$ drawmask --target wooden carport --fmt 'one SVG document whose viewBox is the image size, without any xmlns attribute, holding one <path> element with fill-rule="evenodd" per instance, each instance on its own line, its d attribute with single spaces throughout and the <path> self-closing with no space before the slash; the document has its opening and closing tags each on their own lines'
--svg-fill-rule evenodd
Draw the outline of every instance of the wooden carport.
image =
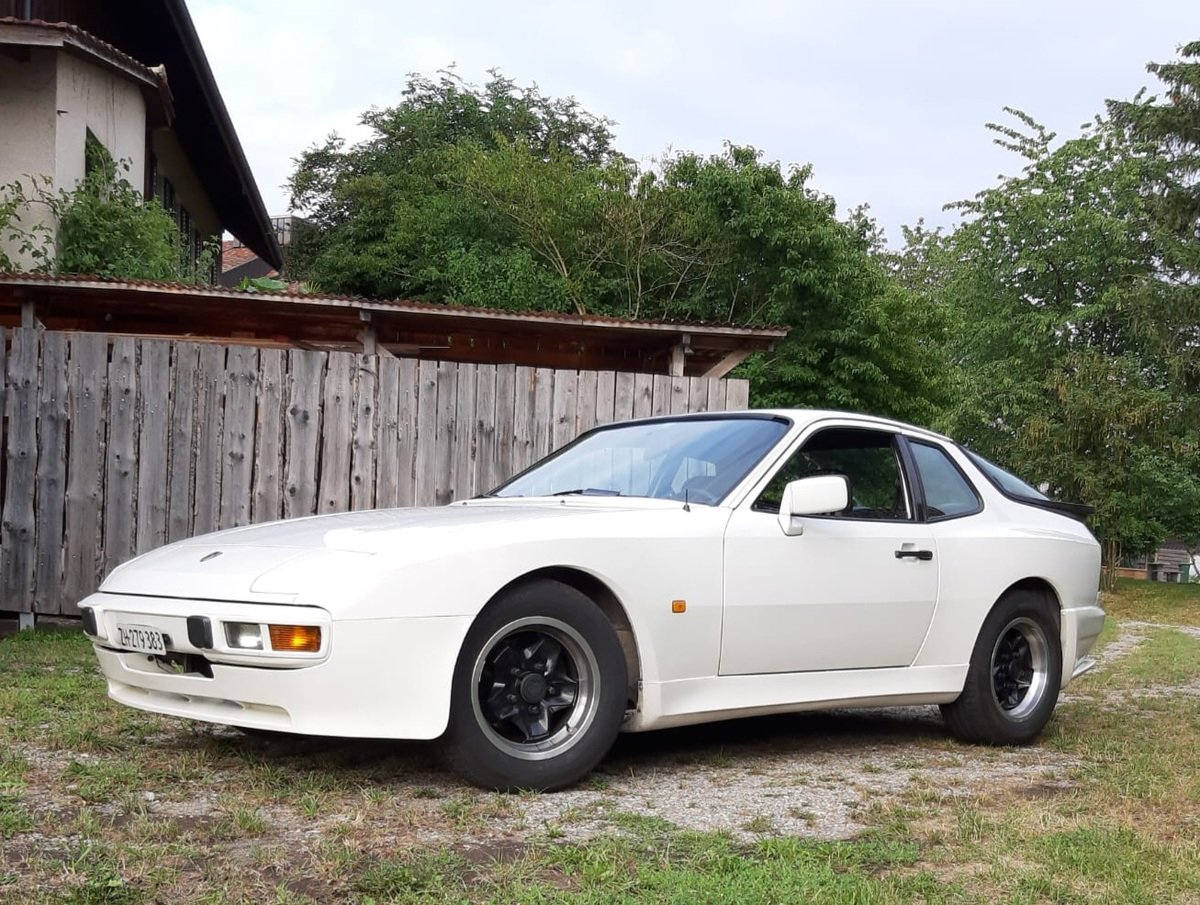
<svg viewBox="0 0 1200 905">
<path fill-rule="evenodd" d="M 542 367 L 624 371 L 721 378 L 754 352 L 768 350 L 788 333 L 785 327 L 753 327 L 627 320 L 614 317 L 543 312 L 519 312 L 400 300 L 378 300 L 294 291 L 263 293 L 216 287 L 38 274 L 0 274 L 0 327 L 38 326 L 57 331 L 88 331 L 119 335 L 253 344 L 257 346 L 365 352 L 469 363 L 536 365 Z"/>
</svg>

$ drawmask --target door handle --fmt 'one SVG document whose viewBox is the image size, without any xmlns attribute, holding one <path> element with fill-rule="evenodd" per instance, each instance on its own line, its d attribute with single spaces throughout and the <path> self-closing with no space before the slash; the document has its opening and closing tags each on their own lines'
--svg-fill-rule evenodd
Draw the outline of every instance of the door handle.
<svg viewBox="0 0 1200 905">
<path fill-rule="evenodd" d="M 895 551 L 895 558 L 899 559 L 906 558 L 911 558 L 923 561 L 929 561 L 933 559 L 933 552 L 930 550 L 906 550 L 902 549 Z"/>
</svg>

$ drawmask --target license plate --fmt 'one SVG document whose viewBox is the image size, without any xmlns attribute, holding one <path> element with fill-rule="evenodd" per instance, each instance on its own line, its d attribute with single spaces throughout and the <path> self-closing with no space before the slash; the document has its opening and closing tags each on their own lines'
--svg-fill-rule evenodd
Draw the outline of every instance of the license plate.
<svg viewBox="0 0 1200 905">
<path fill-rule="evenodd" d="M 136 625 L 118 624 L 116 628 L 120 647 L 131 650 L 152 654 L 166 654 L 166 648 L 163 634 L 158 630 L 152 627 Z"/>
</svg>

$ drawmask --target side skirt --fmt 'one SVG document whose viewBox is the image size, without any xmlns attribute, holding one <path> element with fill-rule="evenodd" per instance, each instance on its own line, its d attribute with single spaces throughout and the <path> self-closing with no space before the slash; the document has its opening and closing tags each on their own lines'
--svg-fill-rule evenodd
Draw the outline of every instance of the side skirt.
<svg viewBox="0 0 1200 905">
<path fill-rule="evenodd" d="M 736 676 L 718 676 L 643 684 L 640 709 L 623 727 L 623 731 L 634 732 L 745 717 L 825 709 L 949 703 L 958 697 L 964 687 L 968 665 L 915 667 Z"/>
</svg>

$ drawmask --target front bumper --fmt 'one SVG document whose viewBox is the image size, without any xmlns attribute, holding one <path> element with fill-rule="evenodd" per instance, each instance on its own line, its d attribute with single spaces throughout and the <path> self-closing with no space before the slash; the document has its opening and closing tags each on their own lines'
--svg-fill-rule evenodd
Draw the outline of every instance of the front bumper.
<svg viewBox="0 0 1200 905">
<path fill-rule="evenodd" d="M 453 670 L 470 617 L 407 617 L 346 621 L 332 620 L 324 613 L 327 642 L 319 659 L 306 662 L 261 659 L 258 666 L 245 654 L 238 663 L 218 662 L 220 654 L 196 649 L 187 642 L 186 619 L 190 614 L 252 622 L 266 619 L 263 605 L 95 594 L 81 605 L 93 607 L 102 633 L 119 619 L 159 628 L 171 637 L 169 652 L 215 658 L 204 662 L 204 673 L 175 671 L 159 657 L 115 649 L 110 635 L 91 638 L 112 699 L 126 705 L 171 716 L 246 727 L 325 736 L 421 739 L 437 738 L 446 728 L 449 710 Z M 293 618 L 310 608 L 288 607 Z"/>
<path fill-rule="evenodd" d="M 1095 665 L 1095 661 L 1088 656 L 1103 628 L 1106 616 L 1104 610 L 1097 605 L 1063 609 L 1061 617 L 1061 637 L 1063 648 L 1063 671 L 1061 688 L 1065 689 L 1073 679 L 1086 672 Z"/>
</svg>

